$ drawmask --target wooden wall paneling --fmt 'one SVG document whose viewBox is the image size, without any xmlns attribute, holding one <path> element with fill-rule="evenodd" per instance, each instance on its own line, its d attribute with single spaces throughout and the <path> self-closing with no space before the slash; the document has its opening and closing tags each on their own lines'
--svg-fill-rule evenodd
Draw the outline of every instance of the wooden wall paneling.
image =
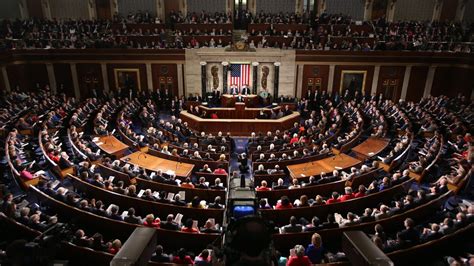
<svg viewBox="0 0 474 266">
<path fill-rule="evenodd" d="M 42 8 L 42 4 L 40 0 L 26 0 L 29 17 L 42 18 L 44 18 L 43 10 Z"/>
<path fill-rule="evenodd" d="M 100 64 L 88 63 L 80 63 L 76 64 L 79 87 L 81 98 L 92 97 L 92 89 L 96 87 L 96 90 L 103 90 L 103 81 L 102 72 Z"/>
<path fill-rule="evenodd" d="M 419 101 L 423 96 L 425 86 L 428 72 L 429 68 L 428 66 L 413 66 L 411 69 L 410 77 L 407 90 L 406 100 L 409 101 Z"/>
<path fill-rule="evenodd" d="M 5 80 L 4 79 L 3 74 L 0 68 L 0 95 L 4 95 L 3 94 L 6 90 Z"/>
<path fill-rule="evenodd" d="M 302 96 L 306 95 L 309 87 L 313 84 L 313 91 L 315 87 L 316 89 L 316 84 L 320 79 L 321 83 L 320 85 L 321 87 L 321 91 L 323 90 L 327 91 L 328 84 L 329 78 L 329 65 L 304 65 L 303 70 L 303 80 L 297 82 L 302 82 Z"/>
<path fill-rule="evenodd" d="M 64 93 L 68 96 L 74 96 L 74 90 L 72 78 L 71 68 L 69 64 L 63 63 L 55 63 L 57 64 L 53 64 L 54 72 L 55 77 L 57 86 L 57 92 L 60 93 Z"/>
<path fill-rule="evenodd" d="M 154 91 L 161 88 L 160 84 L 166 84 L 166 86 L 171 85 L 171 91 L 173 97 L 178 95 L 178 86 L 177 65 L 175 64 L 152 64 L 152 71 L 153 89 Z"/>
<path fill-rule="evenodd" d="M 474 69 L 470 68 L 451 67 L 445 66 L 447 67 L 437 67 L 434 78 L 431 94 L 435 96 L 444 95 L 451 97 L 456 97 L 459 93 L 467 97 L 470 97 L 472 90 L 474 86 L 474 79 L 472 78 L 474 74 Z"/>
<path fill-rule="evenodd" d="M 117 85 L 115 82 L 115 77 L 114 70 L 117 69 L 137 69 L 139 70 L 140 80 L 140 85 L 142 90 L 147 88 L 147 82 L 146 65 L 144 64 L 107 64 L 107 70 L 109 86 L 110 90 L 115 90 L 117 89 Z"/>
<path fill-rule="evenodd" d="M 96 8 L 97 18 L 100 19 L 110 19 L 112 18 L 111 9 L 111 1 L 109 0 L 96 0 Z"/>
<path fill-rule="evenodd" d="M 375 67 L 374 66 L 366 65 L 361 66 L 355 65 L 336 65 L 335 69 L 334 78 L 333 92 L 334 94 L 336 90 L 337 91 L 341 94 L 340 86 L 341 80 L 342 71 L 344 70 L 353 71 L 365 71 L 367 72 L 366 76 L 365 85 L 364 91 L 370 94 L 372 86 L 372 84 L 374 76 L 374 71 Z"/>
<path fill-rule="evenodd" d="M 38 87 L 43 89 L 45 85 L 49 85 L 49 81 L 46 66 L 45 64 L 18 64 L 14 65 L 7 65 L 7 72 L 10 84 L 11 89 L 15 89 L 18 88 L 22 91 L 35 91 Z"/>
<path fill-rule="evenodd" d="M 397 101 L 400 99 L 403 82 L 405 71 L 405 66 L 381 66 L 379 74 L 378 82 L 377 87 L 377 95 L 383 93 L 385 97 L 390 98 Z M 391 91 L 385 91 L 389 89 Z"/>
</svg>

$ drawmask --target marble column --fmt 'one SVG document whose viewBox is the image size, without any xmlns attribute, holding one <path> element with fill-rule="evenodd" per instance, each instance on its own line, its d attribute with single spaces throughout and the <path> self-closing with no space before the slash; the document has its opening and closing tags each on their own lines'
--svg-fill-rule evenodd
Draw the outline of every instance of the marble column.
<svg viewBox="0 0 474 266">
<path fill-rule="evenodd" d="M 11 90 L 10 84 L 7 71 L 6 72 L 6 68 L 7 67 L 3 66 L 2 65 L 1 70 L 2 73 L 1 73 L 3 77 L 5 87 L 4 85 L 4 87 L 7 92 L 10 92 Z"/>
<path fill-rule="evenodd" d="M 112 18 L 114 14 L 118 13 L 119 9 L 118 8 L 118 0 L 110 0 L 110 3 Z"/>
<path fill-rule="evenodd" d="M 328 83 L 327 93 L 330 94 L 333 92 L 334 82 L 335 70 L 335 66 L 334 64 L 330 64 L 329 68 L 329 72 Z"/>
<path fill-rule="evenodd" d="M 252 92 L 253 94 L 257 94 L 258 88 L 258 70 L 259 62 L 253 62 L 252 64 L 253 68 L 252 81 Z"/>
<path fill-rule="evenodd" d="M 427 76 L 423 96 L 423 98 L 429 97 L 431 95 L 431 91 L 433 83 L 436 70 L 437 67 L 435 66 L 430 66 Z"/>
<path fill-rule="evenodd" d="M 302 89 L 303 79 L 304 65 L 300 64 L 302 65 L 297 65 L 297 75 L 296 80 L 298 81 L 294 84 L 297 84 L 297 88 L 296 95 L 297 98 L 301 98 L 302 96 Z"/>
<path fill-rule="evenodd" d="M 105 63 L 101 63 L 101 71 L 103 79 L 103 87 L 104 93 L 107 92 L 107 94 L 110 90 L 110 88 L 108 80 L 108 75 L 107 68 Z"/>
<path fill-rule="evenodd" d="M 364 9 L 364 21 L 366 21 L 371 20 L 372 16 L 373 2 L 375 0 L 365 0 Z"/>
<path fill-rule="evenodd" d="M 50 6 L 49 0 L 41 0 L 41 4 L 43 12 L 44 18 L 50 20 L 52 19 L 51 11 Z"/>
<path fill-rule="evenodd" d="M 207 81 L 206 68 L 207 62 L 203 61 L 201 63 L 200 61 L 201 69 L 201 95 L 203 98 L 206 97 L 207 87 Z"/>
<path fill-rule="evenodd" d="M 435 4 L 433 10 L 432 21 L 439 21 L 441 14 L 443 6 L 443 0 L 435 0 Z"/>
<path fill-rule="evenodd" d="M 87 6 L 89 18 L 91 20 L 93 20 L 97 18 L 96 5 L 96 0 L 89 0 Z"/>
<path fill-rule="evenodd" d="M 47 63 L 46 66 L 48 77 L 49 85 L 52 92 L 55 93 L 57 92 L 57 86 L 56 81 L 53 64 L 49 63 Z"/>
<path fill-rule="evenodd" d="M 388 22 L 393 22 L 396 8 L 397 4 L 396 3 L 397 0 L 389 0 L 387 8 L 387 13 L 386 18 Z"/>
<path fill-rule="evenodd" d="M 28 8 L 27 5 L 26 0 L 19 0 L 18 3 L 20 14 L 21 19 L 27 19 L 29 16 Z"/>
<path fill-rule="evenodd" d="M 474 1 L 472 0 L 458 0 L 458 4 L 456 13 L 455 17 L 455 21 L 458 22 L 462 22 L 464 18 L 466 6 L 469 1 Z"/>
<path fill-rule="evenodd" d="M 146 69 L 147 83 L 148 91 L 153 91 L 153 81 L 152 68 L 151 63 L 146 63 Z"/>
<path fill-rule="evenodd" d="M 408 87 L 411 74 L 411 72 L 412 66 L 410 65 L 406 67 L 404 77 L 400 99 L 405 100 L 407 95 Z"/>
<path fill-rule="evenodd" d="M 80 99 L 81 95 L 80 94 L 79 82 L 77 72 L 77 68 L 75 63 L 70 63 L 72 78 L 73 82 L 74 94 L 76 98 L 76 99 Z"/>
<path fill-rule="evenodd" d="M 376 65 L 374 70 L 374 74 L 373 79 L 371 90 L 371 95 L 375 95 L 377 93 L 377 89 L 379 77 L 380 71 L 380 65 Z M 365 88 L 364 89 L 365 91 Z"/>
<path fill-rule="evenodd" d="M 299 14 L 303 14 L 304 6 L 304 1 L 302 0 L 296 0 L 295 3 L 295 12 Z"/>
<path fill-rule="evenodd" d="M 185 90 L 184 92 L 183 77 L 183 64 L 179 63 L 178 65 L 177 63 L 177 76 L 178 94 L 179 96 L 183 96 L 183 94 L 186 98 Z"/>
<path fill-rule="evenodd" d="M 279 97 L 279 71 L 281 63 L 279 62 L 275 62 L 274 65 L 274 93 L 273 97 Z"/>
</svg>

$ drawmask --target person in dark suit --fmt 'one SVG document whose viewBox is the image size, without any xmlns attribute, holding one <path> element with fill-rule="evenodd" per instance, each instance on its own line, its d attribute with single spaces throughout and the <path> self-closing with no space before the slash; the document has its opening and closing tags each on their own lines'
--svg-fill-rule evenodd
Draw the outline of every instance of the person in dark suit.
<svg viewBox="0 0 474 266">
<path fill-rule="evenodd" d="M 127 216 L 124 219 L 124 221 L 129 223 L 136 224 L 140 224 L 142 219 L 141 218 L 140 216 L 135 216 L 135 209 L 133 208 L 129 208 Z"/>
<path fill-rule="evenodd" d="M 151 261 L 156 262 L 168 263 L 171 261 L 170 256 L 164 253 L 163 252 L 163 247 L 160 245 L 159 245 L 156 247 L 155 254 L 151 257 Z"/>
<path fill-rule="evenodd" d="M 166 221 L 165 221 L 160 224 L 160 228 L 163 229 L 177 231 L 179 230 L 179 225 L 173 221 L 174 217 L 174 215 L 173 214 L 169 214 L 167 217 Z"/>
<path fill-rule="evenodd" d="M 244 85 L 242 88 L 241 94 L 244 95 L 249 95 L 251 94 L 250 87 L 249 89 L 248 85 Z"/>
<path fill-rule="evenodd" d="M 295 216 L 291 216 L 290 219 L 289 224 L 282 227 L 282 233 L 294 233 L 301 232 L 303 231 L 303 227 L 302 225 L 297 223 L 297 220 Z"/>
<path fill-rule="evenodd" d="M 405 229 L 399 233 L 402 235 L 400 235 L 401 239 L 402 239 L 409 244 L 413 245 L 418 243 L 420 238 L 420 233 L 414 228 L 415 224 L 413 220 L 411 218 L 407 218 L 404 222 Z"/>
<path fill-rule="evenodd" d="M 235 95 L 239 94 L 240 90 L 239 89 L 236 85 L 231 85 L 229 92 L 230 93 L 228 94 Z"/>
<path fill-rule="evenodd" d="M 245 102 L 245 100 L 244 96 L 240 93 L 235 97 L 237 103 L 238 102 Z"/>
<path fill-rule="evenodd" d="M 328 229 L 335 228 L 339 228 L 339 224 L 335 221 L 335 218 L 333 214 L 328 214 L 327 219 L 328 220 L 321 225 L 322 229 Z"/>
</svg>

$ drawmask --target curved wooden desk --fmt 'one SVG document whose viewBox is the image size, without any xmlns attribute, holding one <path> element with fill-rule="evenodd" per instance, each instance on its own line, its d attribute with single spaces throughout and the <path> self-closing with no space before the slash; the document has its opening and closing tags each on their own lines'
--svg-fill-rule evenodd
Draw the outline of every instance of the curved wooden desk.
<svg viewBox="0 0 474 266">
<path fill-rule="evenodd" d="M 204 119 L 191 114 L 186 111 L 182 111 L 180 117 L 183 122 L 187 122 L 188 126 L 198 131 L 204 131 L 209 133 L 215 133 L 220 131 L 225 133 L 229 132 L 234 136 L 249 136 L 251 132 L 263 132 L 281 130 L 291 128 L 295 122 L 299 122 L 300 114 L 296 112 L 290 115 L 277 119 Z M 227 109 L 235 109 L 233 108 L 224 108 Z M 224 109 L 223 107 L 218 109 Z M 233 110 L 229 110 L 230 113 Z"/>
</svg>

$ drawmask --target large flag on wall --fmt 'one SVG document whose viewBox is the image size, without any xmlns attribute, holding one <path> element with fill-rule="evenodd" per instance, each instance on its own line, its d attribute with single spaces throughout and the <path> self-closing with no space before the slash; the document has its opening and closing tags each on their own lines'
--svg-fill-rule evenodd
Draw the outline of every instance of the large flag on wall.
<svg viewBox="0 0 474 266">
<path fill-rule="evenodd" d="M 244 85 L 249 85 L 250 83 L 250 71 L 251 67 L 250 64 L 231 64 L 230 67 L 230 86 L 235 85 L 239 88 L 240 88 Z"/>
</svg>

